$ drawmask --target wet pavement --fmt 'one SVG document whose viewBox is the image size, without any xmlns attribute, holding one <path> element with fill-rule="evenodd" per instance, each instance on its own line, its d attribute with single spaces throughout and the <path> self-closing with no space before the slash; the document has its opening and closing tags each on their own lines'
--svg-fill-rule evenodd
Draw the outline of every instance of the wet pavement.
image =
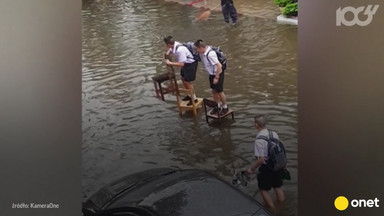
<svg viewBox="0 0 384 216">
<path fill-rule="evenodd" d="M 270 119 L 270 128 L 277 131 L 286 146 L 292 180 L 285 182 L 287 201 L 280 209 L 279 215 L 297 215 L 297 31 L 297 27 L 277 24 L 275 20 L 242 15 L 237 26 L 226 25 L 222 20 L 221 11 L 213 12 L 206 22 L 195 22 L 194 19 L 201 9 L 158 0 L 116 0 L 112 1 L 90 0 L 83 2 L 83 141 L 82 152 L 83 158 L 82 187 L 84 199 L 101 187 L 112 180 L 125 175 L 146 169 L 162 167 L 197 168 L 212 171 L 230 183 L 234 171 L 249 166 L 253 158 L 253 144 L 256 133 L 253 127 L 253 116 L 257 114 L 268 114 Z M 151 77 L 167 70 L 161 60 L 165 49 L 162 38 L 170 34 L 180 41 L 193 41 L 200 38 L 216 46 L 220 46 L 228 56 L 228 66 L 224 86 L 230 108 L 235 109 L 235 122 L 228 119 L 219 124 L 207 125 L 202 109 L 196 119 L 190 114 L 179 117 L 174 97 L 167 94 L 165 103 L 154 96 L 153 84 Z M 200 64 L 195 84 L 198 97 L 211 97 L 207 75 Z M 257 189 L 257 181 L 253 180 L 243 191 L 258 200 L 262 201 Z M 275 10 L 265 7 L 263 13 L 271 13 L 275 18 Z M 251 3 L 263 5 L 266 1 L 258 0 Z"/>
</svg>

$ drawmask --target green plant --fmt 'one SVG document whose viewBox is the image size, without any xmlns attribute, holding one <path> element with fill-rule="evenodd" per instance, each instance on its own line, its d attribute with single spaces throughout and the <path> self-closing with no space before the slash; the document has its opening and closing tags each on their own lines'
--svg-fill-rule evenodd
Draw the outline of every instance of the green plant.
<svg viewBox="0 0 384 216">
<path fill-rule="evenodd" d="M 292 2 L 292 0 L 274 0 L 274 3 L 280 7 L 284 7 L 288 4 Z"/>
<path fill-rule="evenodd" d="M 286 5 L 284 9 L 283 14 L 287 16 L 298 16 L 298 4 L 297 2 L 295 3 L 290 3 Z"/>
</svg>

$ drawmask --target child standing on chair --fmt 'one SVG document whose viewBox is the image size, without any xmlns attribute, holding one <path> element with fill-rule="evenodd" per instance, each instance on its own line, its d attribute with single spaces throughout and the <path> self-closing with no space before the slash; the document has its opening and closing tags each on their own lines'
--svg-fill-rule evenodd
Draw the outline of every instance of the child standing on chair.
<svg viewBox="0 0 384 216">
<path fill-rule="evenodd" d="M 219 113 L 220 116 L 225 115 L 228 111 L 228 107 L 226 101 L 226 97 L 223 91 L 224 75 L 224 71 L 216 53 L 211 47 L 206 45 L 202 39 L 195 41 L 195 46 L 198 52 L 201 56 L 201 58 L 204 64 L 205 69 L 209 75 L 209 80 L 210 86 L 212 90 L 213 100 L 218 103 L 218 107 L 216 107 L 212 110 L 210 114 L 214 115 Z"/>
<path fill-rule="evenodd" d="M 168 59 L 164 59 L 167 65 L 172 66 L 181 67 L 180 73 L 183 84 L 186 89 L 190 89 L 194 92 L 194 87 L 192 83 L 195 80 L 198 63 L 194 58 L 192 53 L 188 49 L 188 48 L 181 43 L 174 40 L 173 36 L 168 36 L 163 39 L 168 50 L 165 56 L 168 56 L 172 52 L 177 58 L 178 62 L 172 62 Z M 192 99 L 188 96 L 184 98 L 183 97 L 183 101 L 189 101 L 188 106 L 192 106 Z M 196 104 L 198 101 L 196 95 L 197 94 L 193 94 L 193 99 Z"/>
</svg>

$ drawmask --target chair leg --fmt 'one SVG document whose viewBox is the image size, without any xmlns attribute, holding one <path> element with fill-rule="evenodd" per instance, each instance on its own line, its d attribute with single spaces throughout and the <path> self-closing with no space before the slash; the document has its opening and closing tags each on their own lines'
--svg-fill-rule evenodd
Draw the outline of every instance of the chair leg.
<svg viewBox="0 0 384 216">
<path fill-rule="evenodd" d="M 179 115 L 182 116 L 182 109 L 178 104 Z"/>
<path fill-rule="evenodd" d="M 231 116 L 232 114 L 232 118 L 234 121 L 234 113 L 232 111 Z"/>
<path fill-rule="evenodd" d="M 159 98 L 160 97 L 159 92 L 159 90 L 157 86 L 157 83 L 154 79 L 153 81 L 155 89 L 156 97 Z"/>
<path fill-rule="evenodd" d="M 162 100 L 165 101 L 164 96 L 163 90 L 160 82 L 159 84 L 160 92 Z"/>
<path fill-rule="evenodd" d="M 194 116 L 197 116 L 197 107 L 195 105 L 193 108 L 193 112 Z"/>
<path fill-rule="evenodd" d="M 209 123 L 208 120 L 207 110 L 205 101 L 204 100 L 202 105 L 204 109 L 205 116 L 207 123 Z"/>
</svg>

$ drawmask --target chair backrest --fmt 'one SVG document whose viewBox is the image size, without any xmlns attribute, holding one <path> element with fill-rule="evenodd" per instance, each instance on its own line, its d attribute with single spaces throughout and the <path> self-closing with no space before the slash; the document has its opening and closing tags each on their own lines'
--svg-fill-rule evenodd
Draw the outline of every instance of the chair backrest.
<svg viewBox="0 0 384 216">
<path fill-rule="evenodd" d="M 211 107 L 214 108 L 212 107 L 217 107 L 218 105 L 216 102 L 208 99 L 203 98 L 205 99 L 203 101 L 205 106 Z"/>
</svg>

